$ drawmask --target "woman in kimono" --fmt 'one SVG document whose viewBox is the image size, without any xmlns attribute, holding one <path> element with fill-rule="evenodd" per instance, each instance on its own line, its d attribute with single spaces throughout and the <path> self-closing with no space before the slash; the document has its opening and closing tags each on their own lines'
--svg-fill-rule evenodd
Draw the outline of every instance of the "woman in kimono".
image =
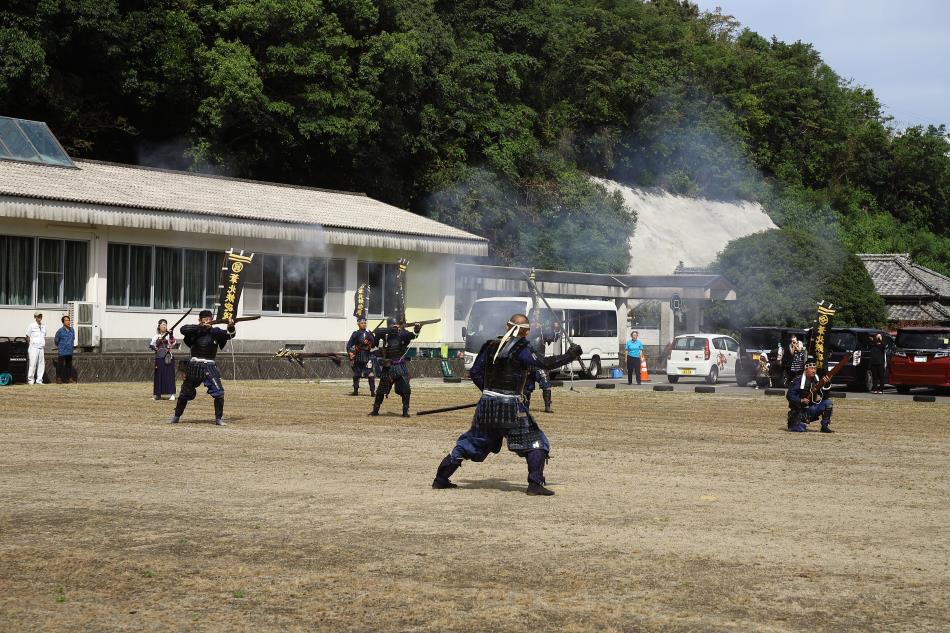
<svg viewBox="0 0 950 633">
<path fill-rule="evenodd" d="M 176 342 L 174 335 L 168 329 L 166 319 L 160 319 L 158 323 L 157 332 L 152 338 L 148 346 L 154 353 L 154 365 L 153 398 L 157 401 L 165 395 L 169 395 L 169 400 L 175 400 L 176 386 L 175 360 L 172 353 L 172 348 Z"/>
</svg>

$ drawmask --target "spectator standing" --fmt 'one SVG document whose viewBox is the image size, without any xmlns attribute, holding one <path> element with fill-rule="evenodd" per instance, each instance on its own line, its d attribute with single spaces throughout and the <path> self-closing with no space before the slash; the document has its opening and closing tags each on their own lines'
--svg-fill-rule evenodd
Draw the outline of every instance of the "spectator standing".
<svg viewBox="0 0 950 633">
<path fill-rule="evenodd" d="M 156 333 L 150 341 L 149 347 L 154 353 L 153 400 L 159 400 L 164 395 L 168 395 L 170 400 L 175 400 L 176 386 L 175 360 L 172 353 L 172 349 L 176 342 L 173 332 L 168 330 L 166 319 L 159 319 Z"/>
<path fill-rule="evenodd" d="M 755 382 L 756 384 L 755 389 L 765 388 L 771 386 L 770 369 L 770 364 L 768 360 L 768 356 L 764 353 L 761 353 L 756 368 Z"/>
<path fill-rule="evenodd" d="M 806 353 L 804 344 L 793 335 L 789 347 L 789 353 L 785 360 L 787 361 L 786 370 L 787 374 L 786 379 L 786 384 L 790 384 L 796 379 L 801 376 L 804 371 L 806 362 Z"/>
<path fill-rule="evenodd" d="M 871 360 L 870 367 L 872 374 L 873 383 L 871 393 L 879 394 L 883 394 L 886 372 L 886 351 L 882 335 L 878 334 L 873 337 L 870 349 L 870 356 Z"/>
<path fill-rule="evenodd" d="M 627 367 L 628 385 L 631 385 L 634 376 L 639 386 L 641 383 L 641 375 L 640 373 L 643 344 L 638 339 L 638 331 L 632 331 L 630 335 L 630 340 L 626 341 L 625 345 L 627 357 Z"/>
<path fill-rule="evenodd" d="M 75 332 L 71 325 L 70 317 L 65 315 L 61 318 L 62 326 L 56 333 L 54 337 L 54 342 L 57 347 L 58 356 L 56 366 L 56 371 L 57 375 L 55 381 L 57 384 L 66 383 L 75 383 L 76 381 L 72 376 L 72 365 L 75 342 Z"/>
<path fill-rule="evenodd" d="M 28 341 L 28 355 L 29 361 L 27 377 L 28 384 L 43 384 L 45 369 L 45 359 L 44 355 L 45 351 L 46 327 L 43 323 L 43 314 L 37 311 L 34 315 L 35 321 L 29 325 L 26 333 L 26 337 Z"/>
</svg>

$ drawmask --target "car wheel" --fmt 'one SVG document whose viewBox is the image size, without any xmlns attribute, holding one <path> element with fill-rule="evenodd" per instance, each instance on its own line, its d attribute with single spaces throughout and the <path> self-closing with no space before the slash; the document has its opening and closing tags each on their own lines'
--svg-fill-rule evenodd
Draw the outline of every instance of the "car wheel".
<svg viewBox="0 0 950 633">
<path fill-rule="evenodd" d="M 706 376 L 705 381 L 708 384 L 713 385 L 717 383 L 718 379 L 719 371 L 717 366 L 713 366 L 710 370 L 709 374 Z"/>
<path fill-rule="evenodd" d="M 672 384 L 674 384 L 678 382 L 679 376 L 675 375 L 667 375 L 668 382 Z"/>
<path fill-rule="evenodd" d="M 897 384 L 896 389 L 899 394 L 903 394 L 905 395 L 910 393 L 911 387 L 907 385 L 898 385 Z"/>
<path fill-rule="evenodd" d="M 738 386 L 742 387 L 746 387 L 750 381 L 749 377 L 742 374 L 737 373 L 736 378 L 736 382 Z"/>
<path fill-rule="evenodd" d="M 861 391 L 868 392 L 872 391 L 874 387 L 874 378 L 873 374 L 870 369 L 865 369 L 862 375 L 863 379 L 859 386 Z"/>
<path fill-rule="evenodd" d="M 600 376 L 601 370 L 601 366 L 599 357 L 594 356 L 587 364 L 588 370 L 588 374 L 591 379 L 596 379 Z"/>
</svg>

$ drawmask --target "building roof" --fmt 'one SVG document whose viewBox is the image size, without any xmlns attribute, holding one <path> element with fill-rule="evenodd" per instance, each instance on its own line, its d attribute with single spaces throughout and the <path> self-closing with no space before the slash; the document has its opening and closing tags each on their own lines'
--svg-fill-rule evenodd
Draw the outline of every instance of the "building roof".
<svg viewBox="0 0 950 633">
<path fill-rule="evenodd" d="M 936 302 L 918 304 L 893 304 L 887 306 L 888 319 L 890 321 L 946 322 L 950 320 L 950 304 L 943 304 Z"/>
<path fill-rule="evenodd" d="M 486 239 L 360 194 L 86 160 L 75 160 L 76 169 L 0 160 L 0 215 L 60 221 L 71 221 L 162 229 L 189 225 L 185 220 L 198 220 L 193 225 L 212 232 L 279 239 L 301 239 L 310 238 L 309 232 L 323 233 L 326 242 L 473 255 L 487 255 Z M 30 200 L 55 201 L 66 205 L 30 204 Z M 371 239 L 364 226 L 369 226 L 380 239 Z M 21 200 L 3 200 L 7 195 Z"/>
<path fill-rule="evenodd" d="M 950 278 L 925 267 L 913 263 L 907 253 L 895 253 L 893 254 L 858 254 L 869 274 L 877 292 L 886 299 L 941 299 L 950 300 Z"/>
<path fill-rule="evenodd" d="M 668 299 L 673 292 L 684 292 L 684 298 L 710 298 L 735 300 L 735 290 L 722 275 L 709 274 L 640 275 L 595 273 L 535 269 L 536 279 L 543 292 L 549 292 L 553 295 L 575 295 L 609 297 L 652 298 Z M 481 279 L 505 280 L 511 282 L 504 286 L 511 291 L 527 292 L 526 277 L 530 269 L 526 268 L 471 264 L 456 264 L 456 275 Z"/>
</svg>

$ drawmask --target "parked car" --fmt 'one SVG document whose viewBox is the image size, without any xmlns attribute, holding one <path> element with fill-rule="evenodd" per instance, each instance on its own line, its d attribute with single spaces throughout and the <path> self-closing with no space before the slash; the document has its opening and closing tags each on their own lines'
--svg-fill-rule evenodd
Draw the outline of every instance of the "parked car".
<svg viewBox="0 0 950 633">
<path fill-rule="evenodd" d="M 763 327 L 755 326 L 742 329 L 740 335 L 740 348 L 736 366 L 736 381 L 738 385 L 745 386 L 754 379 L 756 366 L 762 353 L 767 353 L 770 365 L 770 372 L 773 386 L 787 386 L 788 376 L 785 364 L 789 355 L 789 346 L 793 335 L 807 345 L 807 334 L 805 330 L 797 328 L 779 327 Z"/>
<path fill-rule="evenodd" d="M 890 358 L 894 348 L 894 341 L 890 334 L 881 330 L 865 328 L 831 328 L 826 336 L 827 358 L 827 370 L 832 369 L 847 354 L 853 354 L 851 362 L 838 373 L 832 380 L 832 384 L 841 384 L 853 386 L 863 391 L 870 391 L 874 385 L 871 363 L 870 350 L 873 338 L 878 334 L 882 335 L 885 345 L 885 358 L 886 366 L 890 364 Z"/>
<path fill-rule="evenodd" d="M 739 344 L 731 337 L 719 334 L 698 333 L 676 336 L 668 349 L 668 357 L 666 367 L 667 378 L 670 383 L 675 383 L 683 376 L 702 376 L 708 384 L 715 384 L 720 377 L 731 378 L 735 376 L 736 361 L 739 354 Z"/>
<path fill-rule="evenodd" d="M 895 342 L 896 348 L 891 357 L 889 379 L 889 383 L 895 386 L 899 393 L 908 393 L 912 387 L 950 387 L 950 327 L 909 327 L 898 329 Z"/>
</svg>

